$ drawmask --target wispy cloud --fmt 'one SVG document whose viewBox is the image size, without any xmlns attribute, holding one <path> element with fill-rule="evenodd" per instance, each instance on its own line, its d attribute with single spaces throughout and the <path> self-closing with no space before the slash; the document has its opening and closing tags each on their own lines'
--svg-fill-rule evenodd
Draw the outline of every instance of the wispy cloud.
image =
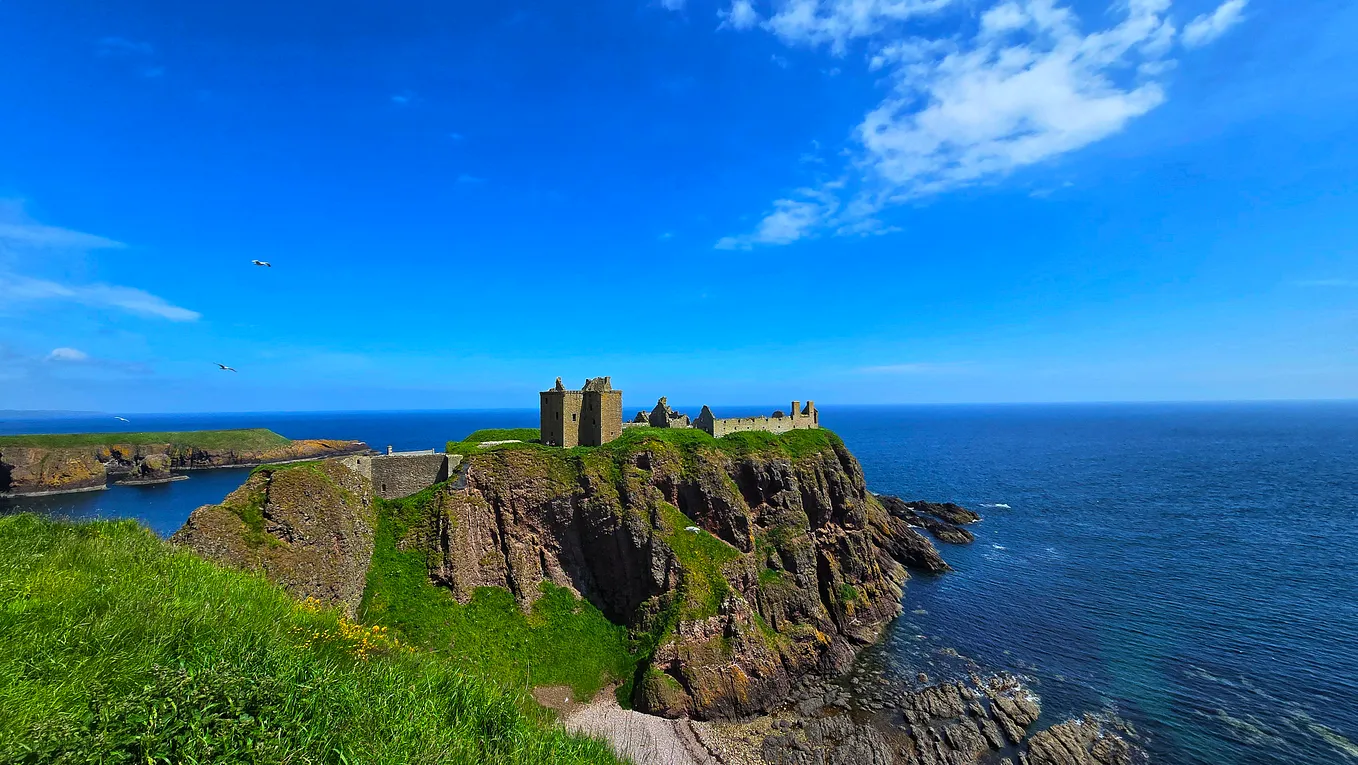
<svg viewBox="0 0 1358 765">
<path fill-rule="evenodd" d="M 660 6 L 671 11 L 679 11 L 683 10 L 686 4 L 686 0 L 659 0 Z"/>
<path fill-rule="evenodd" d="M 466 173 L 462 173 L 457 177 L 456 182 L 460 184 L 477 184 L 485 182 L 484 178 L 476 176 Z"/>
<path fill-rule="evenodd" d="M 52 350 L 47 357 L 47 361 L 58 362 L 79 362 L 88 360 L 89 356 L 84 352 L 77 349 L 66 347 L 60 347 Z"/>
<path fill-rule="evenodd" d="M 1295 286 L 1304 287 L 1327 288 L 1358 288 L 1358 279 L 1317 279 L 1313 280 L 1301 280 L 1294 282 Z"/>
<path fill-rule="evenodd" d="M 729 28 L 737 30 L 749 29 L 760 23 L 761 18 L 750 0 L 734 0 L 727 10 L 719 12 L 719 17 L 723 20 L 718 28 Z"/>
<path fill-rule="evenodd" d="M 666 241 L 674 238 L 675 234 L 671 231 L 661 233 L 657 238 L 662 241 Z"/>
<path fill-rule="evenodd" d="M 962 4 L 953 0 L 786 0 L 770 18 L 751 17 L 738 1 L 721 13 L 724 28 L 762 28 L 790 45 L 825 49 L 839 57 L 857 40 L 866 44 L 870 70 L 883 72 L 892 91 L 857 124 L 849 161 L 831 182 L 777 199 L 753 232 L 721 238 L 715 246 L 726 249 L 766 244 L 786 244 L 809 236 L 878 234 L 893 229 L 877 219 L 883 210 L 924 197 L 1000 178 L 1012 172 L 1082 148 L 1117 133 L 1166 101 L 1162 80 L 1171 68 L 1176 29 L 1168 17 L 1171 0 L 1116 0 L 1110 9 L 1123 17 L 1118 23 L 1085 34 L 1074 11 L 1051 0 L 999 0 L 984 11 L 972 33 L 925 38 L 912 34 L 917 25 L 905 23 Z M 1244 0 L 1229 0 L 1217 13 L 1234 19 L 1228 6 Z"/>
<path fill-rule="evenodd" d="M 134 315 L 180 322 L 194 321 L 202 317 L 198 312 L 176 306 L 157 296 L 139 289 L 103 284 L 71 285 L 0 272 L 0 299 L 14 303 L 53 300 L 62 300 L 92 307 L 120 309 Z"/>
<path fill-rule="evenodd" d="M 62 228 L 31 223 L 7 223 L 0 220 L 0 253 L 17 251 L 22 249 L 35 250 L 72 249 L 84 251 L 109 248 L 125 248 L 124 244 L 107 238 Z"/>
<path fill-rule="evenodd" d="M 1184 27 L 1182 37 L 1183 45 L 1190 47 L 1198 47 L 1212 42 L 1220 37 L 1228 30 L 1243 20 L 1243 12 L 1249 0 L 1225 0 L 1214 12 L 1196 17 Z"/>
<path fill-rule="evenodd" d="M 415 93 L 407 90 L 391 95 L 390 99 L 393 104 L 400 107 L 408 106 L 415 101 L 417 97 Z"/>
<path fill-rule="evenodd" d="M 789 68 L 790 63 L 788 59 L 782 56 L 773 53 L 770 58 L 771 62 L 783 69 Z"/>
<path fill-rule="evenodd" d="M 159 297 L 136 288 L 104 284 L 69 284 L 52 279 L 29 276 L 18 272 L 51 267 L 56 262 L 80 258 L 93 251 L 126 248 L 123 243 L 104 237 L 34 222 L 26 217 L 19 202 L 0 202 L 0 307 L 9 308 L 25 304 L 49 301 L 64 301 L 93 307 L 118 309 L 135 315 L 179 321 L 194 321 L 201 317 L 199 313 L 174 305 Z"/>
</svg>

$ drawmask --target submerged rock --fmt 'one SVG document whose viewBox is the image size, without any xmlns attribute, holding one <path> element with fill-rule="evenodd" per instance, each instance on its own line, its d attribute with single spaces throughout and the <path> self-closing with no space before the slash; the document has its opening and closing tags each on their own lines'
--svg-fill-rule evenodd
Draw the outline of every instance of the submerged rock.
<svg viewBox="0 0 1358 765">
<path fill-rule="evenodd" d="M 974 541 L 974 535 L 959 525 L 980 521 L 980 516 L 972 511 L 952 503 L 936 503 L 921 501 L 908 502 L 889 495 L 877 495 L 877 499 L 891 515 L 911 525 L 925 528 L 941 541 L 956 544 L 965 544 Z"/>
</svg>

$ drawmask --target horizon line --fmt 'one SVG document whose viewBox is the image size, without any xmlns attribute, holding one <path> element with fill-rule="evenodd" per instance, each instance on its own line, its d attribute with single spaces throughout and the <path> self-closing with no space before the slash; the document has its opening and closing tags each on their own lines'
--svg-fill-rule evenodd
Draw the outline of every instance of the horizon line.
<svg viewBox="0 0 1358 765">
<path fill-rule="evenodd" d="M 1008 407 L 1041 406 L 1183 405 L 1194 404 L 1327 404 L 1358 403 L 1358 397 L 1344 398 L 1170 399 L 1120 400 L 988 401 L 956 402 L 887 402 L 869 403 L 817 404 L 817 409 L 906 407 L 963 407 L 986 406 Z M 403 409 L 360 409 L 194 410 L 149 412 L 129 412 L 120 410 L 122 414 L 141 416 L 243 415 L 366 414 L 453 412 L 504 412 L 535 411 L 538 407 L 526 406 L 499 406 L 493 407 L 407 408 Z M 95 416 L 114 416 L 114 411 L 86 410 L 38 409 L 30 410 L 7 409 L 0 411 L 0 419 L 24 419 L 26 415 L 45 415 L 49 418 L 77 418 Z M 767 408 L 768 402 L 760 403 L 737 403 L 707 404 L 713 408 Z M 692 406 L 681 402 L 680 406 Z"/>
</svg>

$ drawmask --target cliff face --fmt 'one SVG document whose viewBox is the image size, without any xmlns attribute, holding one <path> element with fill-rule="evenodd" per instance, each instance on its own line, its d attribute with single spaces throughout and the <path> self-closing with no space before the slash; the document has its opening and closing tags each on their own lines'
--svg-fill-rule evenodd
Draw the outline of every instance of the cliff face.
<svg viewBox="0 0 1358 765">
<path fill-rule="evenodd" d="M 170 541 L 190 548 L 207 558 L 241 569 L 259 571 L 299 599 L 315 598 L 326 604 L 342 606 L 352 617 L 361 600 L 373 550 L 373 532 L 376 521 L 371 483 L 365 477 L 334 461 L 257 470 L 219 505 L 200 506 Z"/>
<path fill-rule="evenodd" d="M 98 489 L 107 486 L 107 475 L 104 463 L 88 448 L 4 447 L 0 454 L 0 493 L 33 494 Z"/>
<path fill-rule="evenodd" d="M 543 449 L 506 450 L 470 456 L 462 480 L 436 492 L 425 523 L 414 526 L 400 544 L 429 552 L 431 578 L 465 601 L 478 586 L 506 587 L 525 605 L 535 599 L 542 580 L 570 588 L 647 639 L 652 648 L 635 681 L 633 701 L 638 709 L 662 715 L 725 718 L 761 713 L 783 699 L 795 677 L 814 671 L 840 671 L 847 668 L 857 648 L 875 639 L 884 623 L 898 613 L 907 566 L 935 572 L 948 568 L 931 543 L 867 492 L 859 463 L 831 433 L 811 431 L 791 450 L 780 440 L 738 453 L 707 445 L 643 438 L 580 455 Z"/>
<path fill-rule="evenodd" d="M 0 446 L 0 493 L 17 495 L 74 491 L 102 488 L 111 480 L 117 482 L 146 482 L 170 480 L 173 470 L 256 465 L 369 452 L 367 445 L 358 441 L 314 439 L 303 440 L 262 448 L 206 448 L 169 443 L 108 444 L 74 447 Z"/>
</svg>

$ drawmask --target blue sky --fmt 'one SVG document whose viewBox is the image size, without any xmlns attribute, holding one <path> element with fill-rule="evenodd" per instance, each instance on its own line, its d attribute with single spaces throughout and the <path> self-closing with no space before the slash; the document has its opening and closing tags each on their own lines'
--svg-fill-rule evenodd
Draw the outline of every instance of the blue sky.
<svg viewBox="0 0 1358 765">
<path fill-rule="evenodd" d="M 0 17 L 0 409 L 91 409 L 132 412 L 529 406 L 554 379 L 610 373 L 637 409 L 664 393 L 676 400 L 748 404 L 811 398 L 827 403 L 1353 398 L 1358 395 L 1358 60 L 1358 5 L 1340 0 L 835 0 L 518 3 L 381 2 L 316 3 L 6 0 Z"/>
</svg>

